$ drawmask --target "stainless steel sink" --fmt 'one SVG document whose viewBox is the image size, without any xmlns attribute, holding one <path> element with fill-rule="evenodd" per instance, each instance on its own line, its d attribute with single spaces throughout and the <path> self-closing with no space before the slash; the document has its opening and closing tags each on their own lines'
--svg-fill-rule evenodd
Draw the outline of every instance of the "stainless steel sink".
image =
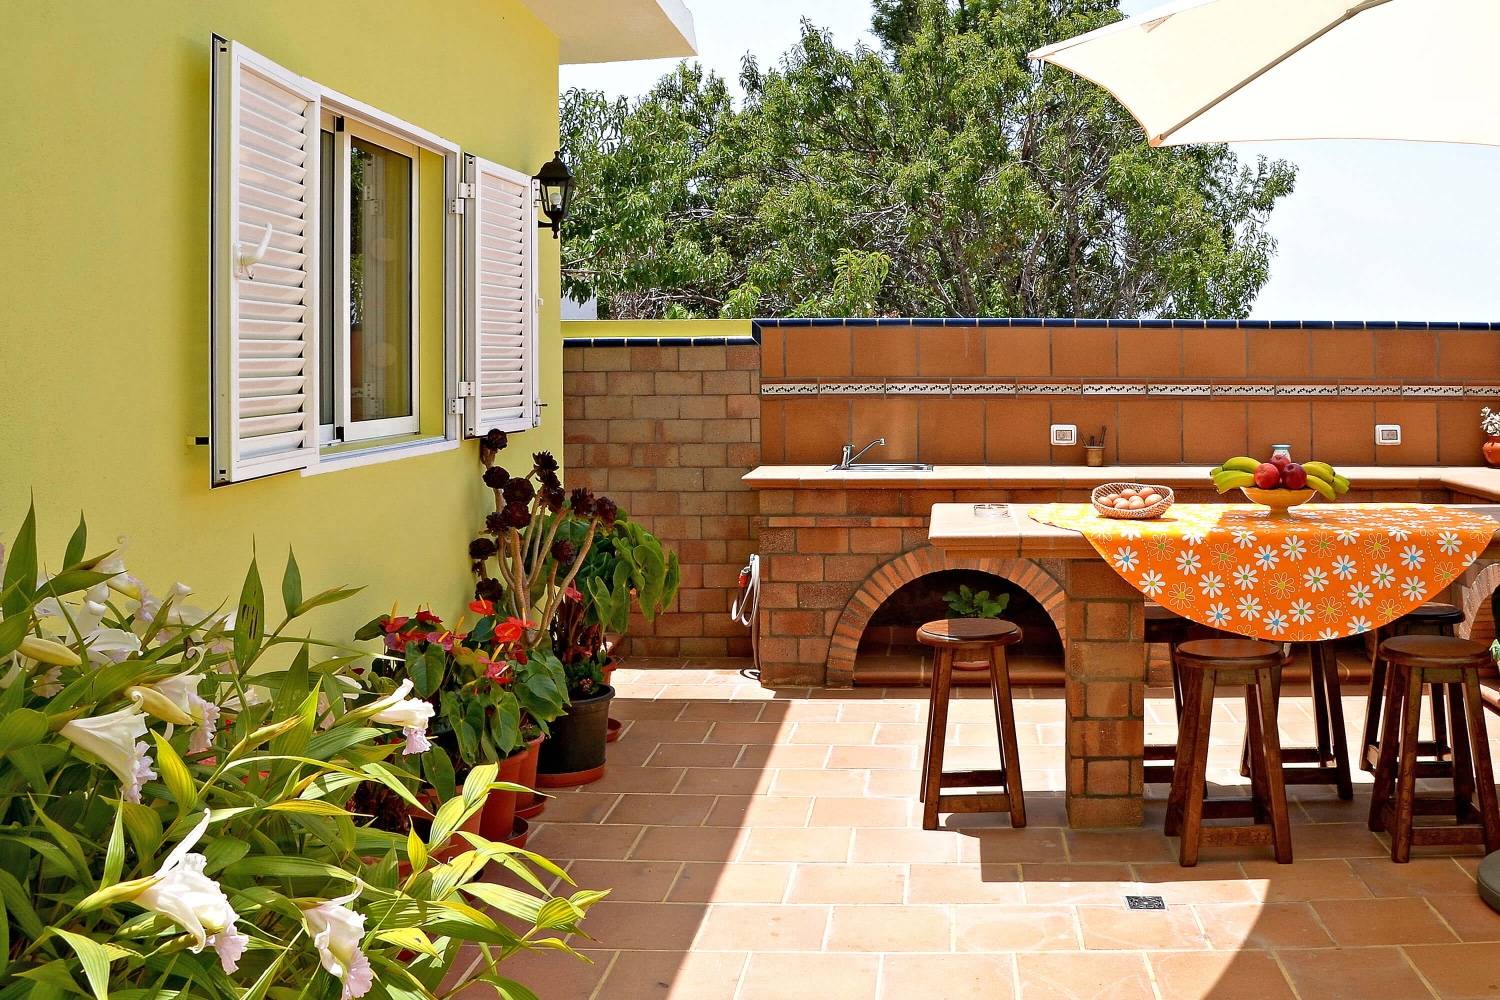
<svg viewBox="0 0 1500 1000">
<path fill-rule="evenodd" d="M 830 467 L 830 471 L 855 472 L 882 472 L 905 471 L 932 471 L 933 465 L 921 463 L 859 463 L 847 466 L 837 465 Z"/>
</svg>

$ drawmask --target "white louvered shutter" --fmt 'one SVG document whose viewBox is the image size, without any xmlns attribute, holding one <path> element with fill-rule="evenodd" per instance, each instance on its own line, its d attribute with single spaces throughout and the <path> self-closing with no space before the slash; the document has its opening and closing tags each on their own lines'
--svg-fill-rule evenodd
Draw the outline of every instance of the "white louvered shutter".
<svg viewBox="0 0 1500 1000">
<path fill-rule="evenodd" d="M 236 43 L 215 38 L 214 186 L 213 481 L 217 486 L 310 466 L 317 461 L 317 362 L 320 103 L 316 86 Z"/>
<path fill-rule="evenodd" d="M 473 437 L 495 428 L 509 432 L 533 428 L 539 424 L 536 391 L 536 216 L 531 177 L 471 155 L 466 158 L 466 179 L 474 192 L 466 218 L 466 377 L 474 386 L 466 410 L 466 432 Z"/>
</svg>

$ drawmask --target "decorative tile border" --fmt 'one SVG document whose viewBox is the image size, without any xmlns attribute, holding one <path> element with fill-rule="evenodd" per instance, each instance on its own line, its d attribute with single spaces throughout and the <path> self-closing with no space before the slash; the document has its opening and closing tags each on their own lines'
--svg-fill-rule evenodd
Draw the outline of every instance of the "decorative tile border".
<svg viewBox="0 0 1500 1000">
<path fill-rule="evenodd" d="M 1080 382 L 1018 382 L 1007 379 L 965 381 L 909 381 L 761 382 L 762 396 L 856 395 L 861 396 L 961 396 L 1120 397 L 1177 398 L 1205 397 L 1226 398 L 1335 398 L 1339 397 L 1404 398 L 1500 397 L 1500 385 L 1427 385 L 1307 383 L 1268 384 L 1264 383 L 1212 383 Z"/>
<path fill-rule="evenodd" d="M 1061 317 L 984 317 L 974 318 L 908 317 L 883 317 L 879 318 L 769 318 L 752 320 L 752 329 L 757 331 L 767 327 L 787 328 L 821 326 L 873 327 L 1044 328 L 1250 330 L 1386 330 L 1415 331 L 1500 331 L 1500 322 L 1345 320 L 1159 319 L 1080 319 Z"/>
</svg>

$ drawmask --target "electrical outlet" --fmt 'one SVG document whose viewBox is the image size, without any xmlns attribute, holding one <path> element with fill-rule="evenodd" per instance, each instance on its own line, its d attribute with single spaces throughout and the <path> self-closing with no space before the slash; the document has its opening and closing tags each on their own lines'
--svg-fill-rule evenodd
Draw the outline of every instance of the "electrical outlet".
<svg viewBox="0 0 1500 1000">
<path fill-rule="evenodd" d="M 1077 445 L 1078 441 L 1076 425 L 1066 424 L 1053 424 L 1050 429 L 1050 437 L 1051 445 L 1056 447 Z"/>
<path fill-rule="evenodd" d="M 1402 440 L 1401 425 L 1397 424 L 1376 424 L 1375 429 L 1375 445 L 1380 446 L 1399 446 Z"/>
</svg>

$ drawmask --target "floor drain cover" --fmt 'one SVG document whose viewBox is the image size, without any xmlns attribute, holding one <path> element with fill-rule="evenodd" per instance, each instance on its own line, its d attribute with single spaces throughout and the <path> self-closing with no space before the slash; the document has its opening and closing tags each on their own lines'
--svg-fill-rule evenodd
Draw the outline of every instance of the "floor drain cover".
<svg viewBox="0 0 1500 1000">
<path fill-rule="evenodd" d="M 1127 907 L 1132 910 L 1165 910 L 1166 906 L 1163 897 L 1157 896 L 1126 895 Z"/>
</svg>

